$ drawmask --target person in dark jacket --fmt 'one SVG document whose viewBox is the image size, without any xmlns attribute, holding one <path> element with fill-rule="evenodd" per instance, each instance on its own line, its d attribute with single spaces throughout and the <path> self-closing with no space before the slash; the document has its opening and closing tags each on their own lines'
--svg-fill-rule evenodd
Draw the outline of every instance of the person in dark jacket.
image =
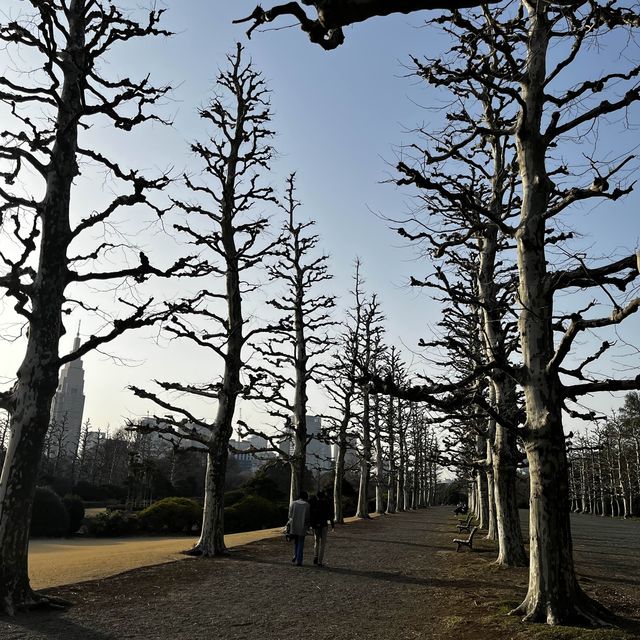
<svg viewBox="0 0 640 640">
<path fill-rule="evenodd" d="M 314 500 L 310 502 L 311 512 L 310 514 L 311 524 L 314 534 L 314 555 L 313 564 L 322 567 L 325 553 L 328 530 L 330 524 L 332 532 L 335 528 L 333 505 L 324 491 L 319 491 Z"/>
</svg>

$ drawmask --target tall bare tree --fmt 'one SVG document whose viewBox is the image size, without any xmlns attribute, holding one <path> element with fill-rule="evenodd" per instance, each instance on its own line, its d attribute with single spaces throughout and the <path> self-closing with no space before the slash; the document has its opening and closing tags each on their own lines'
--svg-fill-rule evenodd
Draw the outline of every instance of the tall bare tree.
<svg viewBox="0 0 640 640">
<path fill-rule="evenodd" d="M 335 305 L 335 296 L 322 292 L 323 284 L 332 278 L 328 270 L 328 255 L 316 253 L 320 237 L 308 232 L 316 222 L 298 222 L 296 212 L 300 205 L 295 196 L 295 173 L 287 179 L 286 194 L 282 207 L 286 216 L 278 246 L 274 252 L 277 258 L 267 269 L 273 283 L 283 288 L 281 295 L 267 302 L 278 312 L 279 331 L 270 335 L 268 339 L 255 347 L 267 364 L 256 369 L 261 379 L 253 396 L 267 403 L 267 411 L 287 426 L 281 435 L 292 443 L 288 458 L 291 469 L 290 500 L 296 500 L 302 488 L 307 458 L 307 445 L 310 439 L 306 425 L 308 389 L 311 384 L 319 384 L 326 376 L 326 356 L 332 346 L 328 331 L 334 322 L 330 314 Z M 273 436 L 245 426 L 244 431 L 256 434 L 272 442 Z"/>
<path fill-rule="evenodd" d="M 358 449 L 358 454 L 360 461 L 360 468 L 358 498 L 356 517 L 369 519 L 368 497 L 373 459 L 372 418 L 371 397 L 366 389 L 362 393 L 362 410 L 358 427 L 356 431 L 359 444 Z M 358 364 L 359 368 L 364 371 L 377 371 L 382 349 L 382 343 L 381 338 L 383 330 L 383 319 L 377 295 L 373 295 L 363 303 L 361 343 L 359 350 L 360 360 Z"/>
<path fill-rule="evenodd" d="M 356 259 L 353 278 L 352 303 L 346 312 L 346 319 L 343 325 L 343 329 L 336 338 L 330 368 L 330 374 L 324 386 L 330 398 L 329 435 L 335 447 L 334 470 L 334 507 L 336 523 L 344 523 L 342 489 L 345 476 L 345 463 L 349 450 L 353 448 L 355 437 L 352 422 L 357 418 L 359 411 L 357 404 L 358 388 L 356 384 L 356 376 L 360 359 L 359 353 L 363 318 L 363 304 L 362 279 L 360 273 L 361 265 L 360 260 Z"/>
<path fill-rule="evenodd" d="M 172 336 L 189 341 L 223 363 L 220 376 L 203 383 L 156 381 L 163 392 L 216 401 L 216 417 L 211 420 L 196 417 L 190 409 L 154 392 L 137 387 L 130 387 L 138 397 L 150 400 L 173 415 L 156 417 L 155 425 L 147 421 L 137 429 L 154 430 L 172 439 L 184 441 L 207 452 L 203 522 L 200 537 L 191 553 L 195 555 L 214 556 L 224 553 L 224 491 L 230 439 L 233 432 L 233 419 L 239 395 L 250 392 L 252 381 L 249 375 L 245 385 L 242 381 L 246 356 L 244 348 L 262 332 L 274 330 L 271 324 L 249 327 L 243 315 L 243 296 L 256 288 L 254 271 L 274 247 L 274 242 L 265 238 L 268 221 L 263 212 L 253 213 L 255 208 L 273 200 L 271 186 L 262 186 L 261 177 L 268 169 L 273 153 L 271 144 L 269 92 L 261 75 L 251 63 L 243 60 L 242 47 L 238 45 L 235 54 L 228 56 L 229 68 L 220 72 L 216 84 L 217 92 L 206 107 L 199 110 L 200 117 L 214 129 L 206 143 L 196 142 L 190 146 L 202 166 L 204 179 L 200 182 L 186 175 L 185 182 L 195 199 L 191 202 L 175 201 L 190 217 L 189 224 L 175 225 L 176 230 L 186 235 L 191 243 L 207 250 L 212 257 L 212 271 L 223 282 L 222 291 L 211 288 L 202 289 L 193 297 L 180 301 L 171 322 L 165 328 Z"/>
<path fill-rule="evenodd" d="M 96 122 L 125 132 L 148 121 L 164 122 L 153 110 L 170 88 L 154 86 L 146 76 L 142 81 L 124 77 L 113 80 L 103 74 L 111 49 L 130 40 L 170 34 L 159 27 L 162 11 L 150 10 L 142 21 L 124 13 L 113 3 L 100 0 L 50 0 L 30 3 L 33 9 L 0 23 L 0 40 L 16 61 L 29 59 L 29 70 L 10 67 L 0 81 L 0 105 L 5 128 L 0 139 L 0 227 L 12 240 L 1 248 L 0 286 L 15 300 L 15 309 L 27 326 L 25 351 L 12 388 L 0 392 L 0 405 L 10 413 L 10 436 L 0 482 L 0 610 L 11 614 L 18 608 L 52 600 L 32 592 L 26 570 L 30 514 L 39 462 L 61 366 L 116 338 L 125 331 L 148 325 L 165 316 L 167 310 L 155 308 L 152 298 L 140 302 L 140 295 L 120 294 L 121 307 L 115 320 L 83 299 L 82 284 L 106 282 L 134 285 L 151 277 L 191 272 L 186 258 L 163 270 L 153 266 L 146 254 L 130 247 L 128 267 L 101 271 L 100 262 L 116 246 L 106 240 L 91 245 L 90 235 L 126 208 L 134 218 L 139 206 L 152 206 L 159 215 L 165 211 L 149 202 L 149 195 L 163 190 L 169 180 L 167 176 L 148 177 L 134 169 L 127 169 L 91 146 L 90 128 Z M 79 223 L 72 210 L 73 187 L 81 177 L 91 172 L 96 166 L 113 180 L 105 207 L 81 214 Z M 67 354 L 59 355 L 59 340 L 64 334 L 63 315 L 75 309 L 98 313 L 102 316 L 102 329 Z M 37 181 L 32 192 L 22 187 Z M 84 241 L 83 253 L 77 253 Z"/>
</svg>

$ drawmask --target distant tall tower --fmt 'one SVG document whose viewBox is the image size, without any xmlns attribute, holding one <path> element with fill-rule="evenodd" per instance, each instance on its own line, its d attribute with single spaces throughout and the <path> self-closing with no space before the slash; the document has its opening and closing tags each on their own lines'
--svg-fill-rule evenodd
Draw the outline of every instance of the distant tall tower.
<svg viewBox="0 0 640 640">
<path fill-rule="evenodd" d="M 85 397 L 83 392 L 84 386 L 84 372 L 81 359 L 79 358 L 63 366 L 61 373 L 58 388 L 52 403 L 51 418 L 58 426 L 65 425 L 65 438 L 63 446 L 65 455 L 71 457 L 76 455 L 80 438 Z M 78 349 L 80 345 L 79 328 L 78 333 L 74 341 L 73 350 Z"/>
</svg>

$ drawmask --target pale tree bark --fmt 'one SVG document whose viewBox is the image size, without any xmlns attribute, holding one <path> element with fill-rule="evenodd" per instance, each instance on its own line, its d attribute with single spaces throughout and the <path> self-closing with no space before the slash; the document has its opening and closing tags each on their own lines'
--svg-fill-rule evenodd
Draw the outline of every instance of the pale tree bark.
<svg viewBox="0 0 640 640">
<path fill-rule="evenodd" d="M 518 258 L 520 315 L 519 319 L 520 339 L 525 375 L 522 379 L 526 409 L 528 434 L 525 443 L 530 475 L 530 564 L 528 592 L 522 604 L 513 611 L 528 620 L 559 624 L 583 620 L 597 623 L 602 612 L 599 607 L 585 595 L 579 585 L 575 574 L 569 516 L 568 470 L 562 421 L 563 393 L 558 371 L 554 364 L 554 339 L 552 325 L 553 291 L 549 284 L 545 246 L 546 221 L 553 185 L 547 174 L 545 159 L 548 142 L 541 130 L 545 101 L 546 63 L 551 27 L 546 7 L 524 3 L 529 15 L 528 56 L 520 92 L 522 106 L 516 132 L 516 142 L 522 185 L 521 222 L 516 236 Z"/>
<path fill-rule="evenodd" d="M 379 396 L 374 396 L 374 409 L 373 413 L 374 419 L 374 434 L 376 458 L 376 513 L 381 514 L 385 513 L 384 498 L 385 479 L 384 478 L 384 462 L 382 444 L 380 408 L 380 400 Z"/>
<path fill-rule="evenodd" d="M 368 500 L 369 486 L 370 480 L 371 458 L 372 447 L 371 442 L 370 415 L 370 400 L 369 396 L 366 392 L 363 397 L 362 417 L 360 423 L 359 469 L 359 475 L 358 496 L 356 517 L 365 519 L 369 519 Z M 364 353 L 366 354 L 370 348 L 369 341 L 366 337 L 365 339 Z M 365 320 L 365 336 L 367 330 Z"/>
<path fill-rule="evenodd" d="M 339 524 L 344 524 L 343 495 L 343 482 L 345 475 L 345 458 L 347 447 L 346 437 L 338 436 L 338 441 L 336 444 L 337 451 L 334 466 L 333 490 L 334 510 L 334 514 L 335 522 Z"/>
<path fill-rule="evenodd" d="M 407 507 L 405 496 L 405 492 L 406 480 L 405 476 L 406 458 L 406 437 L 407 429 L 405 420 L 406 415 L 400 402 L 397 403 L 398 429 L 398 445 L 399 451 L 397 477 L 396 493 L 397 499 L 396 509 L 400 512 L 405 511 Z M 411 404 L 408 408 L 409 416 L 411 412 Z"/>
<path fill-rule="evenodd" d="M 513 429 L 507 428 L 496 422 L 493 458 L 493 473 L 496 504 L 496 518 L 498 549 L 498 557 L 495 564 L 507 566 L 525 566 L 527 561 L 519 516 L 517 498 L 517 483 L 518 454 L 516 442 L 516 435 Z M 495 398 L 497 407 L 502 407 L 504 402 L 512 406 L 515 402 L 515 385 L 511 385 L 512 389 L 503 397 L 503 387 L 499 385 Z M 507 414 L 507 410 L 502 410 L 503 415 Z M 504 379 L 505 387 L 509 384 Z"/>
<path fill-rule="evenodd" d="M 393 397 L 389 397 L 387 419 L 389 451 L 389 467 L 388 488 L 386 513 L 391 514 L 395 513 L 397 505 L 396 500 L 396 482 L 397 484 L 396 471 L 395 444 L 395 410 Z M 394 350 L 392 346 L 390 358 L 393 358 Z"/>
<path fill-rule="evenodd" d="M 487 501 L 488 507 L 487 530 L 486 539 L 492 540 L 496 540 L 497 536 L 496 510 L 495 491 L 495 481 L 493 469 L 494 465 L 492 448 L 493 432 L 490 428 L 486 444 L 487 450 L 487 457 L 486 461 L 485 472 L 487 479 Z"/>
</svg>

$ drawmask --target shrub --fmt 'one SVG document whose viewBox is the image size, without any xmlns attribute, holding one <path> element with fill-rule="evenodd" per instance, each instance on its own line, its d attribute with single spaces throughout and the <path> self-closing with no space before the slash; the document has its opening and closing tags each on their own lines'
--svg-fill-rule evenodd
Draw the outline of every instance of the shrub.
<svg viewBox="0 0 640 640">
<path fill-rule="evenodd" d="M 51 537 L 61 537 L 67 535 L 69 527 L 69 516 L 61 499 L 50 487 L 37 487 L 34 500 L 32 513 L 30 533 L 32 536 Z"/>
<path fill-rule="evenodd" d="M 84 519 L 85 513 L 85 507 L 84 502 L 80 496 L 70 494 L 64 495 L 63 502 L 64 506 L 67 511 L 69 518 L 68 536 L 78 531 Z"/>
<path fill-rule="evenodd" d="M 235 489 L 225 493 L 224 500 L 225 507 L 230 507 L 234 505 L 246 497 L 246 492 L 242 489 Z"/>
<path fill-rule="evenodd" d="M 138 517 L 135 513 L 117 510 L 109 510 L 98 514 L 89 520 L 89 533 L 98 537 L 108 537 L 125 536 L 133 534 L 137 532 L 140 526 Z"/>
<path fill-rule="evenodd" d="M 287 508 L 280 508 L 272 502 L 262 497 L 250 494 L 232 506 L 225 508 L 224 516 L 225 522 L 225 532 L 230 533 L 256 530 L 274 527 L 285 524 L 287 517 Z"/>
<path fill-rule="evenodd" d="M 167 531 L 173 533 L 190 532 L 196 526 L 200 525 L 202 518 L 202 507 L 194 500 L 182 497 L 169 497 L 156 502 L 140 513 L 140 518 L 145 528 L 151 531 L 158 532 Z"/>
</svg>

